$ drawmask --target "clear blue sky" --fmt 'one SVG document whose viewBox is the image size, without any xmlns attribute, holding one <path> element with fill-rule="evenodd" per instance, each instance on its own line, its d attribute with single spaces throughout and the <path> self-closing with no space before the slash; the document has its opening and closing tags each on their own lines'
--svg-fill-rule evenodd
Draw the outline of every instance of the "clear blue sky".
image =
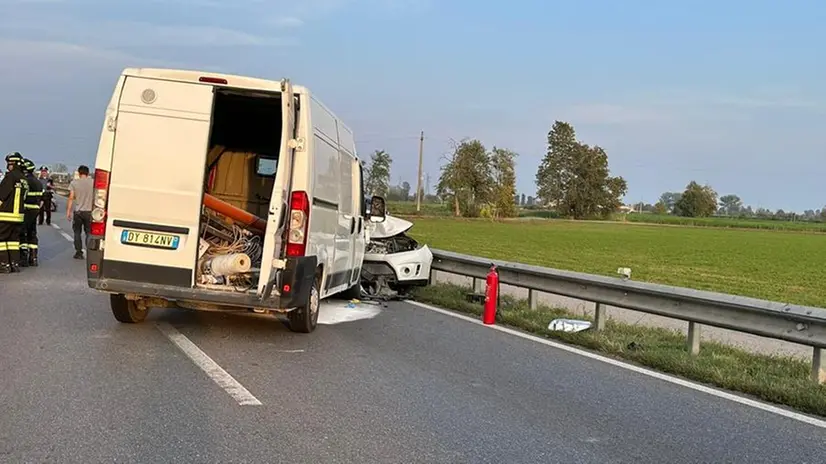
<svg viewBox="0 0 826 464">
<path fill-rule="evenodd" d="M 425 167 L 435 185 L 441 158 L 451 138 L 471 137 L 518 152 L 518 191 L 533 194 L 535 171 L 545 150 L 547 132 L 555 118 L 573 123 L 581 139 L 607 149 L 612 172 L 629 180 L 628 200 L 654 202 L 662 191 L 681 190 L 691 180 L 710 183 L 721 194 L 738 193 L 747 204 L 775 209 L 816 209 L 826 205 L 826 17 L 826 2 L 805 1 L 538 1 L 486 2 L 463 0 L 313 0 L 289 1 L 247 0 L 0 0 L 0 87 L 0 151 L 20 150 L 40 163 L 62 161 L 71 164 L 93 161 L 105 106 L 121 68 L 129 66 L 159 66 L 203 69 L 273 78 L 288 77 L 311 88 L 356 131 L 362 155 L 384 148 L 394 156 L 393 181 L 401 178 L 414 184 L 419 130 L 426 131 Z"/>
</svg>

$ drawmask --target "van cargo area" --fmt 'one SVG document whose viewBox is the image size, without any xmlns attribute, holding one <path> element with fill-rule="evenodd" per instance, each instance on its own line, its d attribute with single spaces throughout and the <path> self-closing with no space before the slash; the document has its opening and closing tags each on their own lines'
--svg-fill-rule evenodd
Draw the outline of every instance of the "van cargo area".
<svg viewBox="0 0 826 464">
<path fill-rule="evenodd" d="M 204 181 L 204 198 L 200 224 L 200 244 L 197 257 L 195 283 L 197 287 L 237 292 L 255 292 L 259 280 L 266 220 L 273 188 L 281 143 L 282 122 L 280 94 L 216 88 Z"/>
</svg>

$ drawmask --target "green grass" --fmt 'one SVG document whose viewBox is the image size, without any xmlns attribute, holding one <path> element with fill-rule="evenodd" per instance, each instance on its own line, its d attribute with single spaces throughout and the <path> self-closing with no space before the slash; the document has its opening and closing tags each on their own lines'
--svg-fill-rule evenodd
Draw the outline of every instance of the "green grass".
<svg viewBox="0 0 826 464">
<path fill-rule="evenodd" d="M 822 307 L 826 305 L 826 236 L 820 234 L 736 229 L 676 227 L 608 222 L 529 220 L 498 222 L 487 220 L 470 220 L 422 217 L 414 219 L 411 235 L 431 247 L 484 257 L 602 275 L 616 276 L 617 267 L 631 267 L 633 279 Z"/>
<path fill-rule="evenodd" d="M 629 222 L 700 227 L 711 227 L 792 231 L 805 231 L 826 233 L 826 223 L 822 222 L 796 221 L 786 221 L 765 219 L 712 217 L 702 218 L 688 218 L 670 215 L 643 214 L 629 213 L 623 219 Z"/>
<path fill-rule="evenodd" d="M 805 362 L 791 358 L 753 354 L 718 343 L 703 343 L 698 356 L 692 356 L 686 351 L 686 337 L 677 331 L 628 325 L 608 320 L 605 331 L 597 332 L 590 330 L 577 333 L 554 332 L 547 329 L 551 320 L 561 317 L 583 318 L 559 310 L 546 307 L 530 310 L 525 301 L 503 296 L 496 322 L 547 338 L 553 338 L 600 352 L 612 357 L 626 360 L 658 370 L 719 387 L 752 395 L 765 401 L 786 405 L 807 413 L 826 416 L 826 386 L 813 383 L 809 378 L 810 366 Z M 471 289 L 453 285 L 438 284 L 416 290 L 415 298 L 420 301 L 479 316 L 481 312 L 481 305 L 467 302 L 464 295 Z"/>
<path fill-rule="evenodd" d="M 389 214 L 399 216 L 452 216 L 452 212 L 447 205 L 428 203 L 422 203 L 420 212 L 416 212 L 416 202 L 387 201 L 387 210 Z"/>
</svg>

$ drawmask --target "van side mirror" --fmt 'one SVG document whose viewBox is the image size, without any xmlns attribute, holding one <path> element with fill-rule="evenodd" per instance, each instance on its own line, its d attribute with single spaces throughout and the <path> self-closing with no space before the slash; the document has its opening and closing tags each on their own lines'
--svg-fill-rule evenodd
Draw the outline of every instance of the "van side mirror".
<svg viewBox="0 0 826 464">
<path fill-rule="evenodd" d="M 386 217 L 386 209 L 385 198 L 378 196 L 373 196 L 371 200 L 370 214 L 369 221 L 379 223 L 384 221 Z"/>
</svg>

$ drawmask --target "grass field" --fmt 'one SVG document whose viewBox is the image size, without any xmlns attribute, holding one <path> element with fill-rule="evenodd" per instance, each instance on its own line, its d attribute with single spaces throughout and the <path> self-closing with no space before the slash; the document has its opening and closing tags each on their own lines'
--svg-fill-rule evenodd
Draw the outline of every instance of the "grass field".
<svg viewBox="0 0 826 464">
<path fill-rule="evenodd" d="M 826 233 L 826 222 L 802 221 L 789 221 L 753 218 L 731 218 L 723 217 L 689 218 L 671 215 L 666 215 L 629 213 L 615 215 L 612 221 L 680 226 L 723 228 L 730 229 L 749 229 L 791 231 Z M 423 204 L 420 212 L 416 212 L 416 204 L 412 202 L 388 202 L 388 210 L 391 214 L 404 216 L 449 217 L 453 215 L 448 205 L 434 204 Z M 519 217 L 528 218 L 557 219 L 557 214 L 552 211 L 532 209 L 520 209 Z"/>
<path fill-rule="evenodd" d="M 822 222 L 796 221 L 787 221 L 752 218 L 732 218 L 718 217 L 696 218 L 686 218 L 672 215 L 638 214 L 626 214 L 624 220 L 629 222 L 687 226 L 750 229 L 775 230 L 804 231 L 826 233 L 826 223 Z"/>
<path fill-rule="evenodd" d="M 820 234 L 759 230 L 726 229 L 713 227 L 667 227 L 651 225 L 603 222 L 536 220 L 513 222 L 422 217 L 413 219 L 414 225 L 410 235 L 432 247 L 491 258 L 604 275 L 616 275 L 617 267 L 631 267 L 633 279 L 815 306 L 826 306 L 826 236 Z"/>
</svg>

